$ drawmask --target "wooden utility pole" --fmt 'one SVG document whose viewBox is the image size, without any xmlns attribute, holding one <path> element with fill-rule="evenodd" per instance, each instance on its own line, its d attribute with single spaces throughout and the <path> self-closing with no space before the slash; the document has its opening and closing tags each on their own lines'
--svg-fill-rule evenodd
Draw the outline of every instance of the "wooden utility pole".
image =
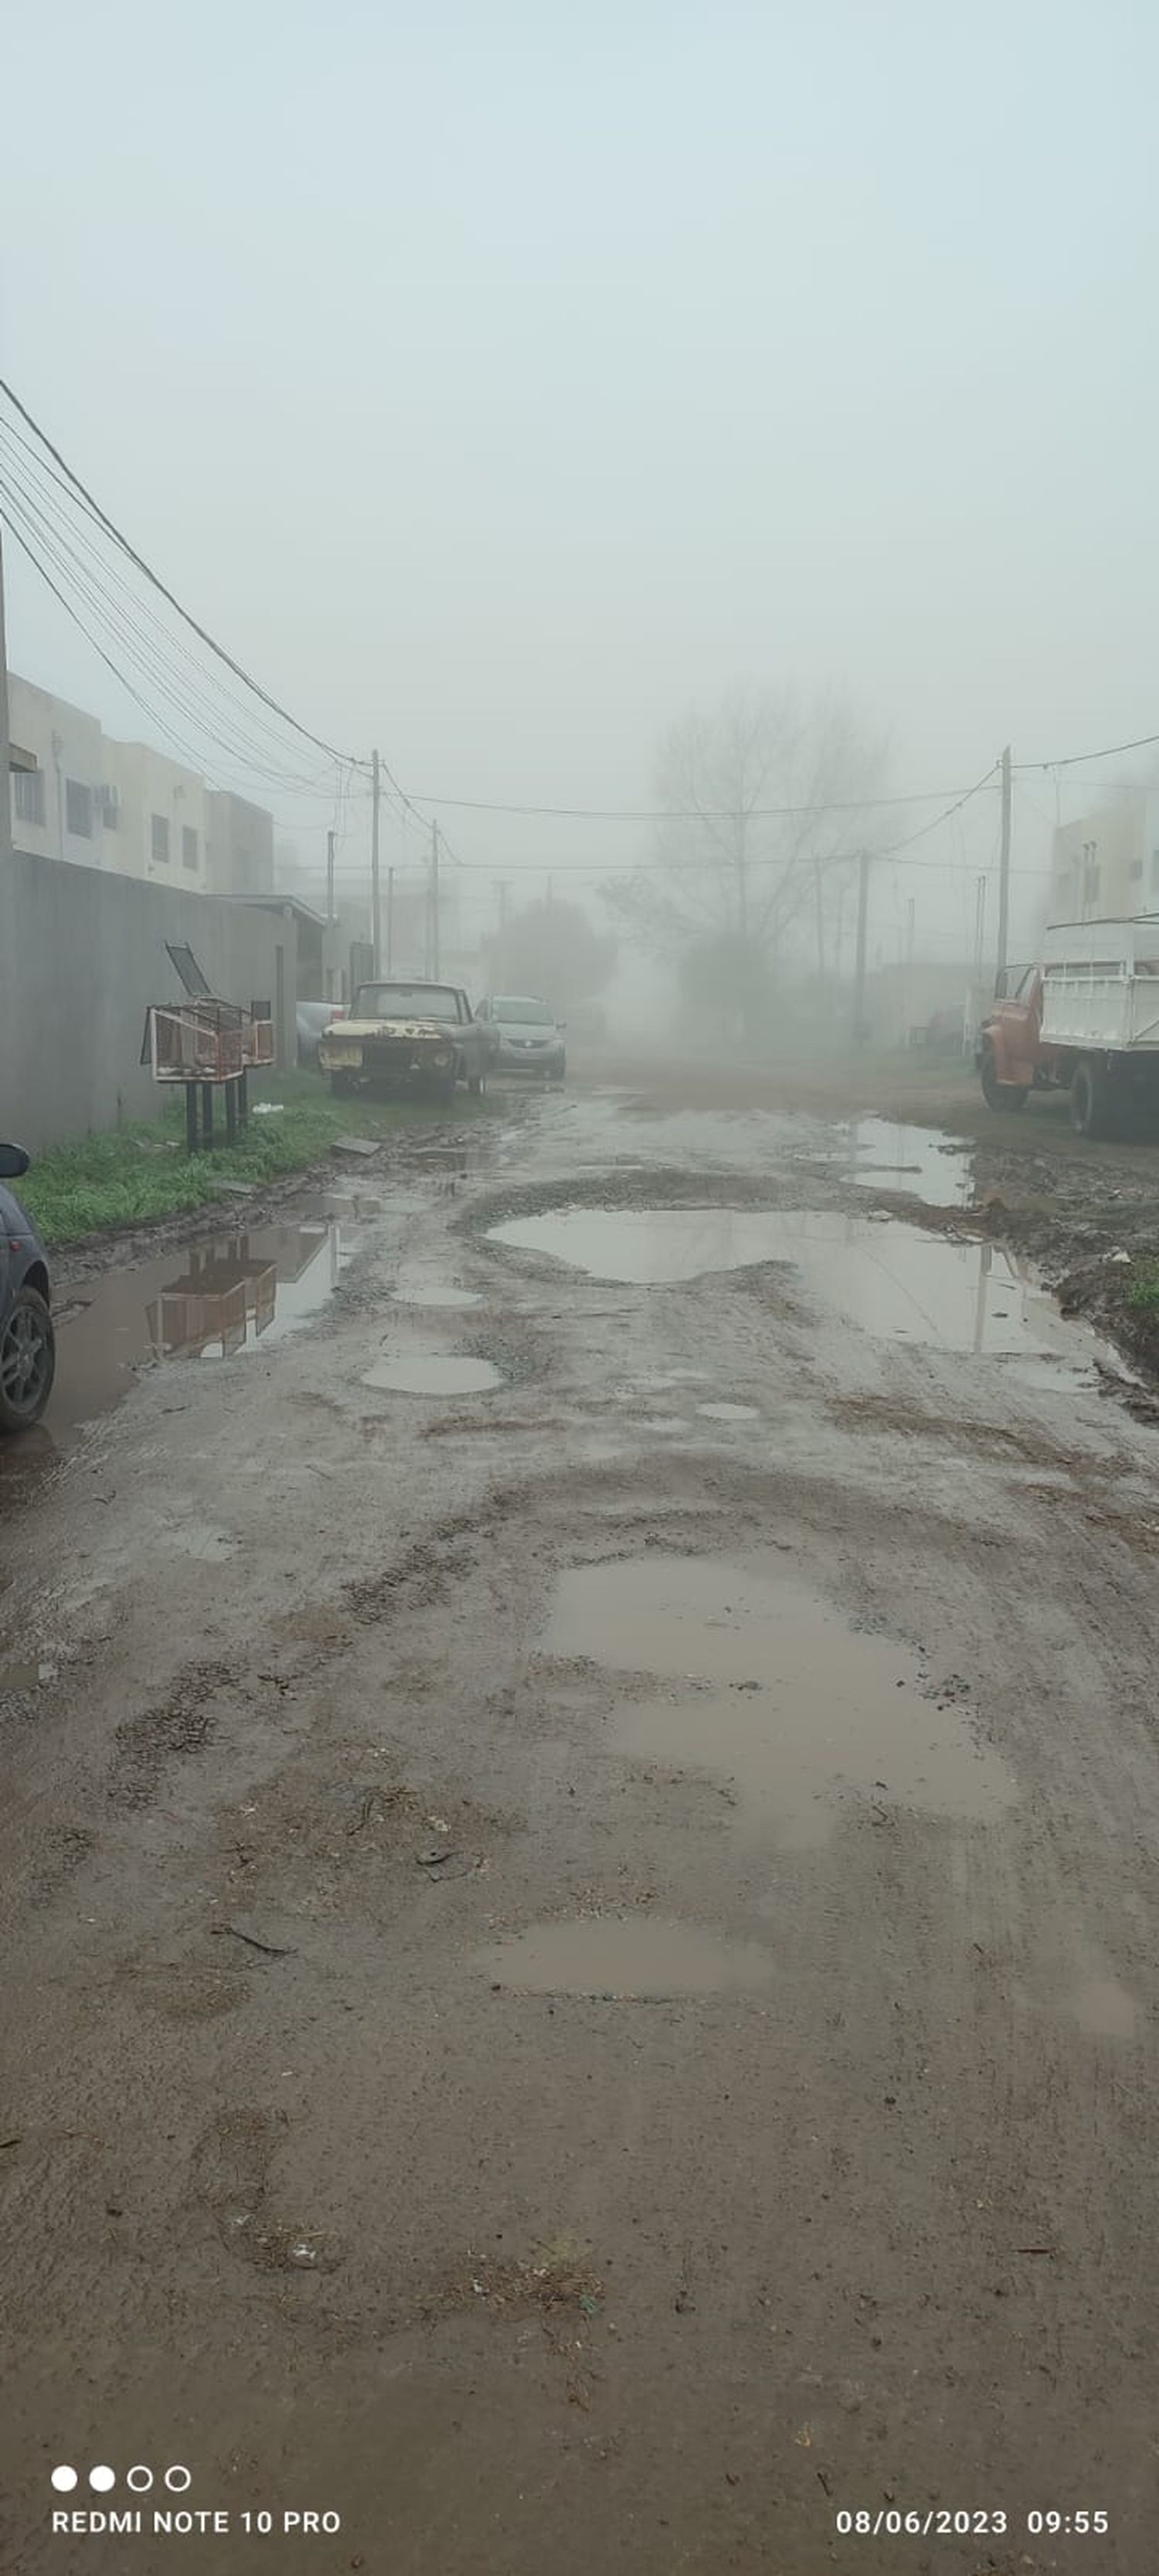
<svg viewBox="0 0 1159 2576">
<path fill-rule="evenodd" d="M 742 812 L 735 816 L 737 907 L 737 924 L 739 940 L 743 945 L 747 940 L 748 929 L 746 815 Z"/>
<path fill-rule="evenodd" d="M 327 925 L 332 926 L 334 919 L 335 865 L 335 832 L 332 828 L 327 834 L 327 886 L 326 907 Z"/>
<path fill-rule="evenodd" d="M 864 1010 L 869 890 L 870 852 L 863 850 L 859 855 L 858 903 L 854 989 L 853 1030 L 855 1045 L 861 1045 L 865 1039 Z"/>
<path fill-rule="evenodd" d="M 372 940 L 375 978 L 381 974 L 381 899 L 380 876 L 380 758 L 376 749 L 372 755 L 371 891 L 372 899 Z"/>
<path fill-rule="evenodd" d="M 1011 751 L 1008 745 L 1001 756 L 1001 834 L 999 876 L 999 903 L 995 992 L 999 998 L 1003 994 L 1007 962 L 1011 841 Z"/>
<path fill-rule="evenodd" d="M 394 889 L 395 869 L 391 865 L 387 871 L 386 924 L 386 970 L 388 975 L 392 974 L 394 961 L 393 954 Z"/>
<path fill-rule="evenodd" d="M 439 827 L 436 819 L 432 824 L 430 891 L 432 968 L 433 976 L 437 980 L 440 974 L 440 926 Z"/>
<path fill-rule="evenodd" d="M 821 864 L 816 855 L 813 861 L 818 979 L 824 983 L 826 962 L 825 955 L 824 914 Z"/>
</svg>

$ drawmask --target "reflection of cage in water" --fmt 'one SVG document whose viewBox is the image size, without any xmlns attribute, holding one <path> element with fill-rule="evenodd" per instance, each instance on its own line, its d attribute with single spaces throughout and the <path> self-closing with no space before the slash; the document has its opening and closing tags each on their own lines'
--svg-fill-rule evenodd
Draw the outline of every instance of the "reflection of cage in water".
<svg viewBox="0 0 1159 2576">
<path fill-rule="evenodd" d="M 199 1354 L 220 1341 L 222 1356 L 230 1356 L 244 1347 L 251 1322 L 255 1338 L 264 1333 L 275 1317 L 278 1271 L 276 1263 L 210 1260 L 174 1280 L 146 1309 L 150 1341 L 156 1355 Z"/>
<path fill-rule="evenodd" d="M 140 1062 L 150 1065 L 155 1082 L 218 1084 L 234 1081 L 252 1067 L 272 1064 L 274 1057 L 273 1021 L 256 1019 L 240 1006 L 206 997 L 177 1005 L 149 1006 Z"/>
</svg>

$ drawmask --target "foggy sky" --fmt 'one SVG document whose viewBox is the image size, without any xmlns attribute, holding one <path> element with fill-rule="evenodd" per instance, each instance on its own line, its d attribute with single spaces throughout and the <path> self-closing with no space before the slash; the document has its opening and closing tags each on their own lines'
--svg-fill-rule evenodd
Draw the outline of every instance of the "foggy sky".
<svg viewBox="0 0 1159 2576">
<path fill-rule="evenodd" d="M 651 802 L 655 736 L 686 702 L 742 679 L 842 685 L 889 744 L 892 788 L 966 785 L 1010 739 L 1018 757 L 1043 758 L 1152 730 L 1156 717 L 1155 107 L 1159 20 L 1147 0 L 981 0 L 966 14 L 920 0 L 731 0 L 389 5 L 60 0 L 5 25 L 3 369 L 114 517 L 233 652 L 324 735 L 361 752 L 377 740 L 412 793 L 604 804 Z M 8 547 L 9 655 L 14 666 L 133 734 L 149 729 Z M 487 867 L 621 863 L 639 844 L 620 827 L 508 824 L 447 813 L 457 851 Z M 1041 863 L 1055 792 L 1046 779 L 1019 794 L 1017 863 Z M 907 881 L 934 925 L 945 879 Z M 990 855 L 993 808 L 958 850 Z M 1095 774 L 1067 786 L 1066 812 L 1090 801 Z"/>
</svg>

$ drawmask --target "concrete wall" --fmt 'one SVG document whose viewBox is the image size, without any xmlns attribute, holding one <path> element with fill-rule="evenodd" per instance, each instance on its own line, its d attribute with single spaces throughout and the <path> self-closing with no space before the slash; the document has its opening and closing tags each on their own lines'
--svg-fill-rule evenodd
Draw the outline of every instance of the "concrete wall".
<svg viewBox="0 0 1159 2576">
<path fill-rule="evenodd" d="M 181 998 L 181 987 L 166 950 L 165 941 L 189 944 L 214 994 L 232 1001 L 268 1000 L 281 1021 L 275 1033 L 280 1065 L 295 1063 L 296 932 L 293 920 L 17 849 L 0 864 L 0 1134 L 35 1149 L 158 1112 L 159 1090 L 138 1063 L 147 1005 Z"/>
</svg>

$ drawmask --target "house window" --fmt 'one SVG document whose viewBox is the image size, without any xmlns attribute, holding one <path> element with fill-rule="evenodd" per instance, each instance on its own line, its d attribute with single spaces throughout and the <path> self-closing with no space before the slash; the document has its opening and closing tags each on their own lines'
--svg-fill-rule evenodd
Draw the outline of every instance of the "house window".
<svg viewBox="0 0 1159 2576">
<path fill-rule="evenodd" d="M 98 792 L 98 797 L 104 830 L 115 833 L 119 828 L 119 800 L 117 787 L 104 784 Z"/>
<path fill-rule="evenodd" d="M 182 826 L 182 863 L 185 870 L 196 871 L 199 861 L 198 833 L 196 829 L 188 826 Z"/>
<path fill-rule="evenodd" d="M 154 813 L 151 817 L 151 854 L 153 863 L 168 865 L 170 857 L 170 828 L 168 818 Z"/>
<path fill-rule="evenodd" d="M 66 827 L 70 836 L 88 839 L 93 838 L 93 796 L 90 788 L 71 779 L 66 779 Z"/>
<path fill-rule="evenodd" d="M 44 773 L 38 769 L 17 769 L 12 772 L 15 819 L 43 827 L 45 819 Z"/>
</svg>

